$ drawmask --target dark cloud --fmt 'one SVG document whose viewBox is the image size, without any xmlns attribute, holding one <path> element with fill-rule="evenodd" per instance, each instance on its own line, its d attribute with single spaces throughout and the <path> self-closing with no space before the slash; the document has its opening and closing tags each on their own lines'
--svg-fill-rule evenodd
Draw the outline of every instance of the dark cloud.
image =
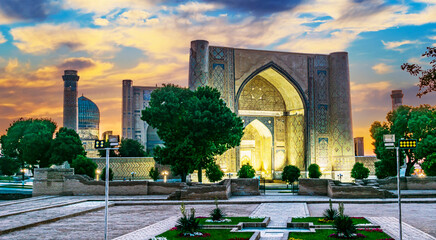
<svg viewBox="0 0 436 240">
<path fill-rule="evenodd" d="M 80 58 L 76 58 L 74 59 L 69 59 L 65 61 L 65 62 L 58 66 L 58 68 L 62 70 L 67 69 L 81 70 L 95 66 L 95 63 L 90 59 Z"/>
<path fill-rule="evenodd" d="M 45 19 L 49 13 L 53 10 L 53 6 L 49 2 L 49 0 L 0 0 L 0 11 L 7 16 L 15 19 L 26 20 L 38 20 L 40 21 Z"/>
<path fill-rule="evenodd" d="M 249 13 L 258 16 L 268 15 L 273 13 L 286 11 L 294 8 L 300 4 L 303 0 L 203 0 L 203 2 L 210 3 L 214 3 L 223 4 L 229 9 Z"/>
</svg>

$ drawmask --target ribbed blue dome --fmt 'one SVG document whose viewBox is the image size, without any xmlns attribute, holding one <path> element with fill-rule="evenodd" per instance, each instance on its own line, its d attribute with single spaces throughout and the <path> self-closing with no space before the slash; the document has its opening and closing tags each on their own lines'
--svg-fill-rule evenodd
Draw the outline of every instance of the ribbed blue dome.
<svg viewBox="0 0 436 240">
<path fill-rule="evenodd" d="M 89 99 L 83 96 L 82 96 L 78 98 L 78 118 L 79 122 L 78 124 L 78 128 L 83 130 L 88 129 L 97 130 L 99 129 L 100 115 L 99 109 L 95 103 Z"/>
</svg>

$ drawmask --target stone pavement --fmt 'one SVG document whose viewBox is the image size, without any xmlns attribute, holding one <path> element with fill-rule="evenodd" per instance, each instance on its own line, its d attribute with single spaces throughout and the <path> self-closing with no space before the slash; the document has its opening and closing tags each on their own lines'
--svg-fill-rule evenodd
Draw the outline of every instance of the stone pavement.
<svg viewBox="0 0 436 240">
<path fill-rule="evenodd" d="M 33 226 L 58 220 L 63 218 L 72 217 L 78 214 L 81 214 L 104 207 L 104 202 L 82 202 L 64 206 L 45 209 L 30 212 L 20 213 L 0 218 L 2 224 L 0 224 L 0 234 L 18 230 Z"/>
<path fill-rule="evenodd" d="M 176 225 L 176 223 L 178 218 L 179 217 L 175 216 L 169 218 L 151 225 L 125 235 L 124 235 L 114 239 L 117 240 L 148 240 L 167 231 Z"/>
<path fill-rule="evenodd" d="M 268 227 L 273 228 L 282 228 L 286 227 L 286 222 L 289 217 L 304 217 L 309 216 L 309 212 L 306 203 L 262 203 L 249 215 L 252 217 L 270 217 L 271 219 L 270 223 L 269 223 Z"/>
<path fill-rule="evenodd" d="M 392 237 L 396 239 L 399 239 L 399 221 L 397 218 L 393 217 L 368 217 L 367 219 L 376 224 L 381 226 L 382 229 Z M 436 238 L 408 224 L 403 222 L 402 225 L 402 234 L 403 240 L 436 240 Z"/>
</svg>

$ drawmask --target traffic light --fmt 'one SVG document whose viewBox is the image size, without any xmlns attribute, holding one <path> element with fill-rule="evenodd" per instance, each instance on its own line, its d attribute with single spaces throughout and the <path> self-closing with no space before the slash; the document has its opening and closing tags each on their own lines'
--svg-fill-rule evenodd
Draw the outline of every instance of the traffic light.
<svg viewBox="0 0 436 240">
<path fill-rule="evenodd" d="M 417 140 L 413 139 L 403 139 L 405 140 L 401 139 L 403 140 L 399 140 L 399 148 L 402 149 L 415 149 L 417 144 Z"/>
<path fill-rule="evenodd" d="M 105 148 L 104 144 L 105 146 L 105 141 L 103 140 L 95 140 L 95 148 L 98 149 Z"/>
</svg>

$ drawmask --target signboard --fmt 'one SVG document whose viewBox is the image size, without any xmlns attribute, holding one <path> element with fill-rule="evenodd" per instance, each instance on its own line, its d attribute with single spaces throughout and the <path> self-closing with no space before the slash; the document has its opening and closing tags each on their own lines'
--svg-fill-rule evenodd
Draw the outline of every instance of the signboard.
<svg viewBox="0 0 436 240">
<path fill-rule="evenodd" d="M 415 149 L 417 144 L 417 140 L 415 139 L 401 139 L 403 140 L 399 140 L 399 148 L 402 149 Z"/>
<path fill-rule="evenodd" d="M 98 149 L 105 148 L 104 145 L 105 141 L 103 140 L 95 140 L 95 148 Z"/>
<path fill-rule="evenodd" d="M 384 135 L 383 136 L 383 141 L 386 143 L 395 143 L 395 135 L 393 134 L 386 134 Z"/>
<path fill-rule="evenodd" d="M 385 142 L 384 146 L 385 144 L 385 147 L 395 147 L 394 143 L 392 142 Z"/>
<path fill-rule="evenodd" d="M 111 148 L 113 146 L 118 146 L 119 144 L 119 135 L 109 135 L 108 140 L 110 144 Z"/>
</svg>

